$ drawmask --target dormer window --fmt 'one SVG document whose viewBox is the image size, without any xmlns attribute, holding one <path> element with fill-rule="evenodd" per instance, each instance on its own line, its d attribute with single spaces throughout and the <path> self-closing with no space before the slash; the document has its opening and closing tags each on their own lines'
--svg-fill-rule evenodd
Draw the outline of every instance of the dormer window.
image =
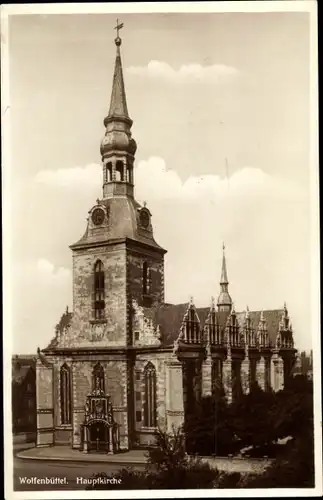
<svg viewBox="0 0 323 500">
<path fill-rule="evenodd" d="M 103 264 L 100 260 L 96 262 L 94 270 L 94 317 L 97 321 L 104 318 L 105 304 L 105 286 L 104 273 Z"/>
</svg>

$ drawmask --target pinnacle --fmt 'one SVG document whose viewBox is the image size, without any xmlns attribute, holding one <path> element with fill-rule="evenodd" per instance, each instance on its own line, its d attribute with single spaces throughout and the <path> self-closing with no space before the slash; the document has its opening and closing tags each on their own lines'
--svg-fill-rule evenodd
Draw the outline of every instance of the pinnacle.
<svg viewBox="0 0 323 500">
<path fill-rule="evenodd" d="M 116 43 L 117 46 L 113 82 L 111 97 L 109 113 L 108 117 L 113 117 L 117 116 L 127 118 L 129 119 L 128 111 L 127 106 L 125 88 L 124 83 L 122 66 L 120 50 L 120 44 Z"/>
</svg>

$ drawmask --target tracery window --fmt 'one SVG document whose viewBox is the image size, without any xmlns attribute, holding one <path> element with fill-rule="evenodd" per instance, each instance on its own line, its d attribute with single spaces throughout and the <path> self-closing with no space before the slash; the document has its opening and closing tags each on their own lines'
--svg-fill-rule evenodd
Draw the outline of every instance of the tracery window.
<svg viewBox="0 0 323 500">
<path fill-rule="evenodd" d="M 104 270 L 102 261 L 98 260 L 95 265 L 94 272 L 94 319 L 104 319 L 105 301 L 105 281 Z"/>
<path fill-rule="evenodd" d="M 143 282 L 142 280 L 143 287 L 142 291 L 144 296 L 146 296 L 150 294 L 151 282 L 151 272 L 148 263 L 145 261 L 143 264 Z"/>
<path fill-rule="evenodd" d="M 145 369 L 144 374 L 144 392 L 145 396 L 144 407 L 144 426 L 149 427 L 156 427 L 157 423 L 156 398 L 156 372 L 155 368 L 152 363 L 148 363 Z"/>
<path fill-rule="evenodd" d="M 69 367 L 65 364 L 61 367 L 60 374 L 60 382 L 61 404 L 61 424 L 65 425 L 67 424 L 71 424 L 71 372 Z"/>
</svg>

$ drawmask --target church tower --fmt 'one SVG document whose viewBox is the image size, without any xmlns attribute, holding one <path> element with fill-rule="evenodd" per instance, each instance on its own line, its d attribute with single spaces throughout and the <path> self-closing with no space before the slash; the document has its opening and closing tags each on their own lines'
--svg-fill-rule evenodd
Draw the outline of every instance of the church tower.
<svg viewBox="0 0 323 500">
<path fill-rule="evenodd" d="M 105 347 L 133 345 L 132 324 L 133 306 L 151 307 L 164 302 L 164 255 L 166 251 L 156 243 L 153 233 L 152 214 L 144 202 L 142 207 L 135 199 L 134 194 L 135 184 L 134 163 L 137 146 L 131 132 L 132 122 L 128 112 L 121 57 L 121 39 L 118 34 L 115 40 L 116 53 L 109 112 L 104 120 L 105 134 L 101 142 L 100 150 L 102 158 L 103 180 L 102 196 L 90 210 L 85 233 L 81 239 L 71 247 L 73 252 L 74 322 L 78 320 L 79 326 L 78 343 L 98 343 Z"/>
</svg>

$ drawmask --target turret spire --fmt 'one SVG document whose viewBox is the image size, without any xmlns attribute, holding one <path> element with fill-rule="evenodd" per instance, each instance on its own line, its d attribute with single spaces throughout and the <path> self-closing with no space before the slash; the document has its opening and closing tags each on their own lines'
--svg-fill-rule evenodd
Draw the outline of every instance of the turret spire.
<svg viewBox="0 0 323 500">
<path fill-rule="evenodd" d="M 117 24 L 115 28 L 117 31 L 117 37 L 115 38 L 116 50 L 116 55 L 112 89 L 111 96 L 110 107 L 109 112 L 108 119 L 114 117 L 123 117 L 129 119 L 127 106 L 125 89 L 123 75 L 122 64 L 121 59 L 120 48 L 122 41 L 119 35 L 119 30 L 125 25 L 117 20 Z"/>
<path fill-rule="evenodd" d="M 131 137 L 131 131 L 132 121 L 129 116 L 127 105 L 120 50 L 122 41 L 119 35 L 119 31 L 124 25 L 117 20 L 117 24 L 115 28 L 117 31 L 117 37 L 115 38 L 116 54 L 113 80 L 109 112 L 104 121 L 106 129 L 105 135 L 101 143 L 101 151 L 103 166 L 103 198 L 108 198 L 116 196 L 128 196 L 133 197 L 134 193 L 133 167 L 134 157 L 137 147 L 135 140 Z"/>
<path fill-rule="evenodd" d="M 225 245 L 223 242 L 223 247 L 222 266 L 221 280 L 220 283 L 221 285 L 226 284 L 228 285 L 227 269 L 226 264 L 225 249 Z"/>
<path fill-rule="evenodd" d="M 220 285 L 221 290 L 219 296 L 217 306 L 218 304 L 218 310 L 221 311 L 226 311 L 230 312 L 232 307 L 232 300 L 229 294 L 228 289 L 229 282 L 228 281 L 226 261 L 225 250 L 225 245 L 223 242 L 223 246 L 222 267 Z"/>
</svg>

